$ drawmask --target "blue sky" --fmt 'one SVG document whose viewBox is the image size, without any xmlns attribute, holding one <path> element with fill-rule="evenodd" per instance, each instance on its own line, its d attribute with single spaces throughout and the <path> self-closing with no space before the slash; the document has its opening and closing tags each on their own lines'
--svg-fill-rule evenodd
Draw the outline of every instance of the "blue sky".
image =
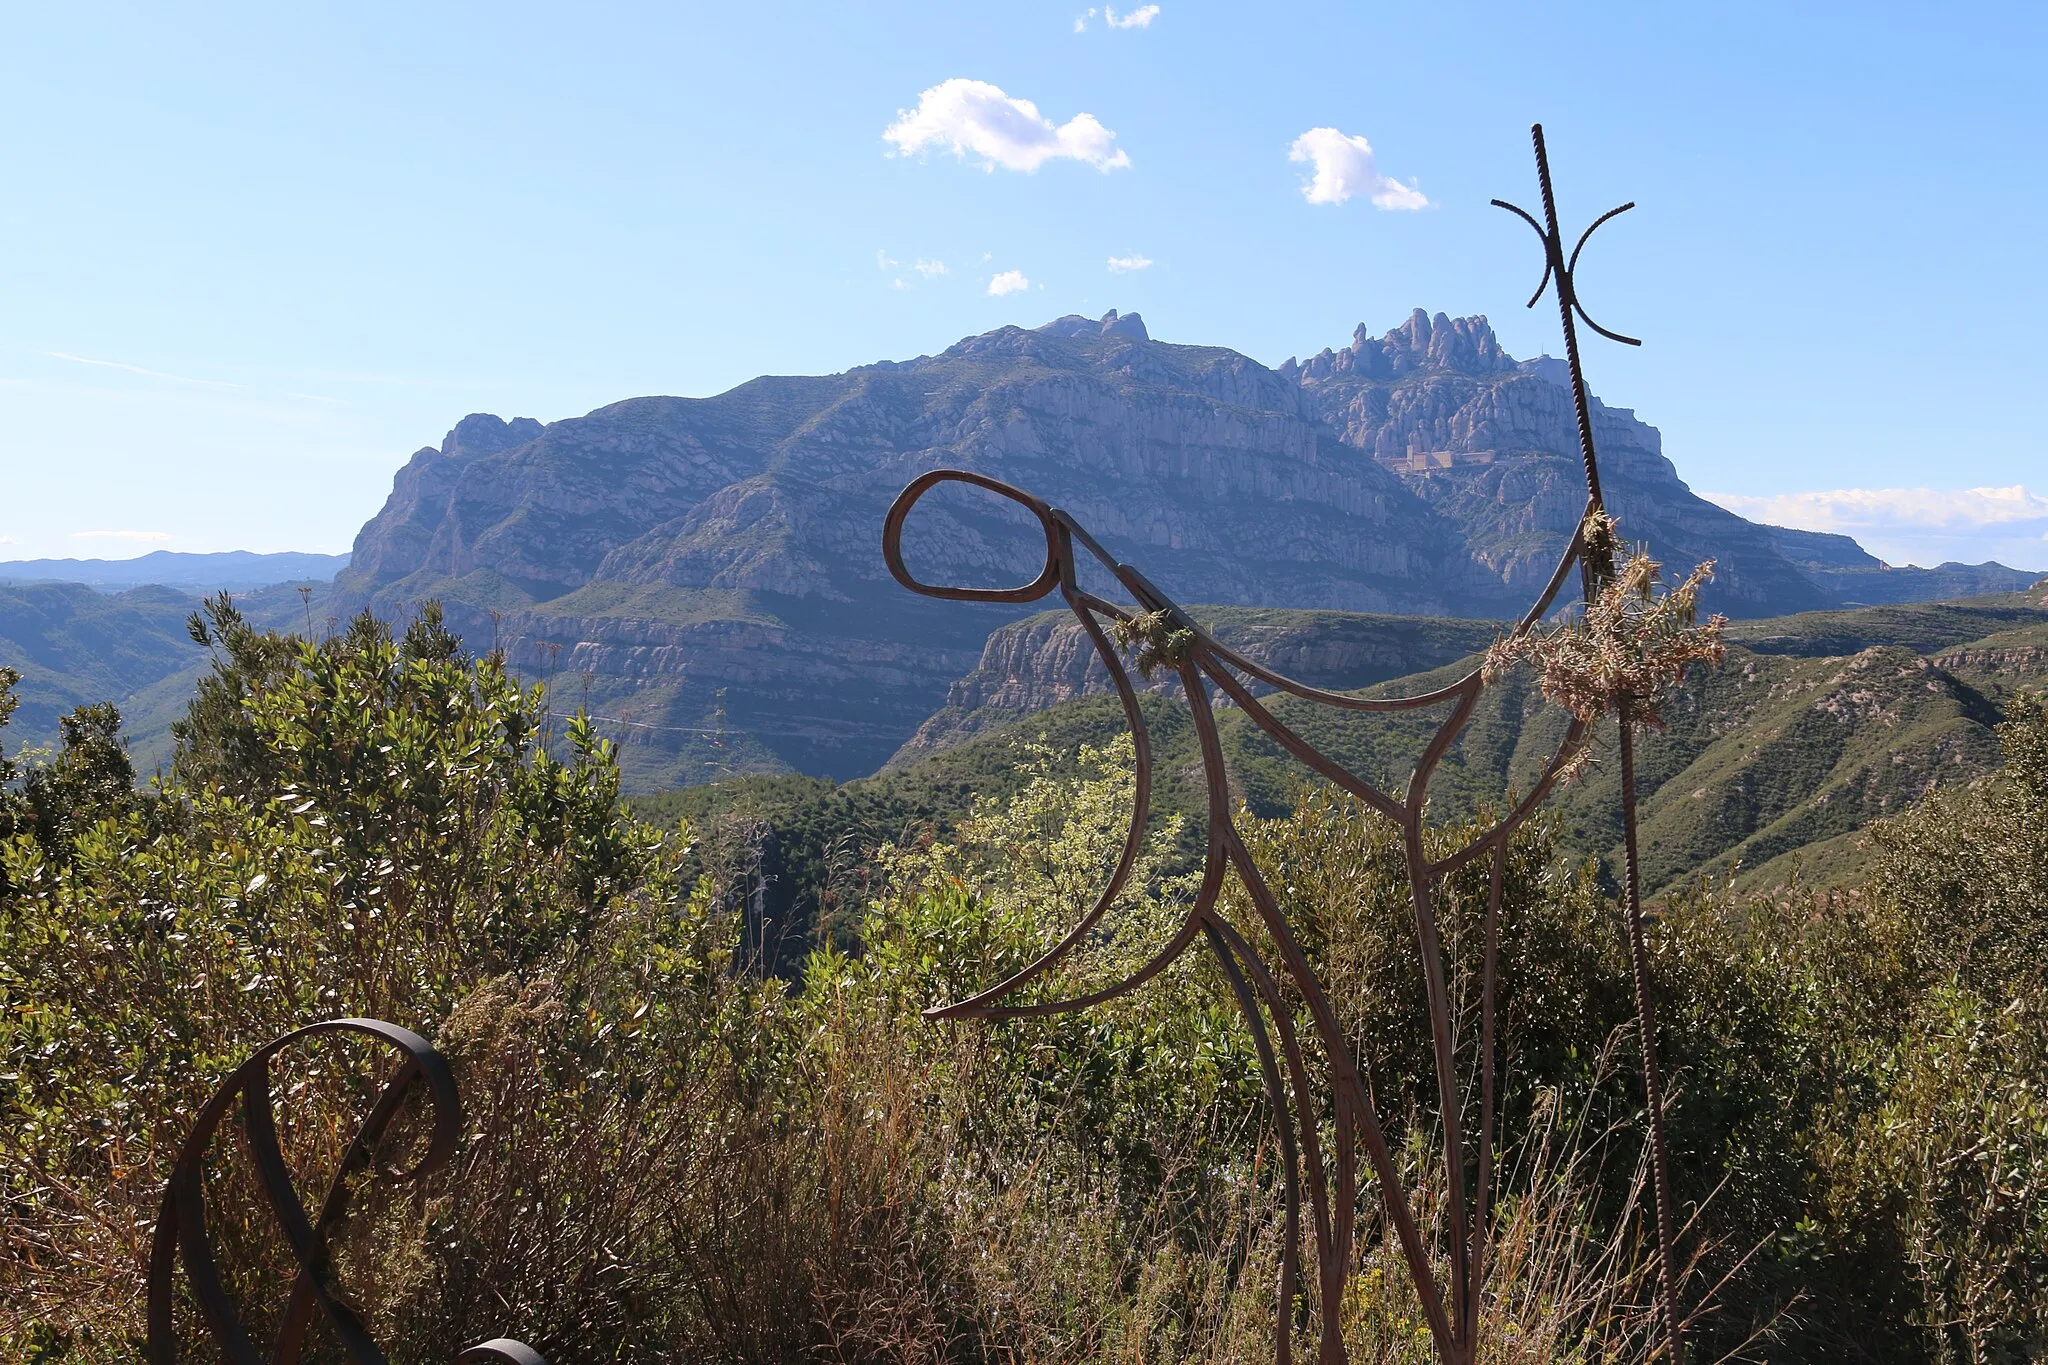
<svg viewBox="0 0 2048 1365">
<path fill-rule="evenodd" d="M 1682 476 L 1761 518 L 1847 529 L 1895 561 L 1991 558 L 2048 569 L 2048 450 L 2037 375 L 2048 271 L 2043 262 L 2044 11 L 2032 6 L 1450 4 L 1263 6 L 1168 0 L 1107 15 L 1082 4 L 28 4 L 5 2 L 0 59 L 0 558 L 131 555 L 154 549 L 342 550 L 385 497 L 393 469 L 471 410 L 556 419 L 640 393 L 711 394 L 761 372 L 812 373 L 939 350 L 965 334 L 1075 311 L 1142 310 L 1156 338 L 1233 346 L 1270 364 L 1397 324 L 1411 308 L 1488 314 L 1516 355 L 1556 348 L 1554 308 L 1521 309 L 1538 273 L 1532 236 L 1486 200 L 1536 202 L 1526 125 L 1546 123 L 1569 222 L 1633 197 L 1641 207 L 1603 230 L 1579 273 L 1593 316 L 1648 343 L 1638 352 L 1596 343 L 1587 361 L 1595 390 L 1659 426 Z"/>
</svg>

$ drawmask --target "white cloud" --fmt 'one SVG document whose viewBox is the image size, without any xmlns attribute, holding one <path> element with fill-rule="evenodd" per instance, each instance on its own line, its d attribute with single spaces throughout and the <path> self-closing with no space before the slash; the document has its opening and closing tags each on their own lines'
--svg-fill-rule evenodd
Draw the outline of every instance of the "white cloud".
<svg viewBox="0 0 2048 1365">
<path fill-rule="evenodd" d="M 928 280 L 946 275 L 948 271 L 944 262 L 937 260 L 928 260 L 920 258 L 913 264 L 913 269 Z"/>
<path fill-rule="evenodd" d="M 1078 33 L 1085 32 L 1088 20 L 1093 18 L 1097 13 L 1096 9 L 1090 7 L 1083 15 L 1076 17 L 1073 23 L 1073 32 Z"/>
<path fill-rule="evenodd" d="M 1050 159 L 1075 159 L 1104 172 L 1130 166 L 1128 155 L 1114 145 L 1116 136 L 1089 113 L 1080 113 L 1058 127 L 1042 116 L 1031 101 L 1011 98 L 997 86 L 986 82 L 952 78 L 922 92 L 917 109 L 899 112 L 899 117 L 882 134 L 901 156 L 946 147 L 963 159 L 978 157 L 984 170 L 1005 169 L 1032 173 Z"/>
<path fill-rule="evenodd" d="M 1711 493 L 1701 495 L 1741 515 L 1766 524 L 1853 535 L 1871 551 L 1890 562 L 1931 564 L 1951 560 L 1977 563 L 1991 557 L 2027 570 L 2048 565 L 2048 498 L 2018 485 L 1949 490 L 1923 488 L 1839 489 L 1763 496 Z"/>
<path fill-rule="evenodd" d="M 1014 269 L 996 274 L 988 283 L 987 292 L 990 296 L 999 297 L 1025 290 L 1030 287 L 1030 282 L 1022 271 Z"/>
<path fill-rule="evenodd" d="M 1108 259 L 1107 266 L 1111 273 L 1125 273 L 1143 270 L 1148 268 L 1155 262 L 1139 253 L 1133 252 L 1123 256 L 1114 256 Z"/>
<path fill-rule="evenodd" d="M 1405 184 L 1379 173 L 1373 148 L 1364 136 L 1349 136 L 1332 127 L 1317 127 L 1302 134 L 1291 144 L 1289 161 L 1313 164 L 1313 175 L 1301 186 L 1305 197 L 1310 204 L 1339 204 L 1359 195 L 1369 195 L 1375 206 L 1387 210 L 1417 210 L 1430 204 L 1413 182 Z"/>
<path fill-rule="evenodd" d="M 876 261 L 878 268 L 886 271 L 894 268 L 901 263 L 888 255 L 885 249 L 878 249 L 876 253 Z"/>
<path fill-rule="evenodd" d="M 1148 28 L 1153 20 L 1160 12 L 1160 6 L 1155 3 L 1148 3 L 1125 15 L 1119 16 L 1114 8 L 1104 7 L 1103 16 L 1107 26 L 1121 29 Z"/>
<path fill-rule="evenodd" d="M 71 537 L 77 539 L 104 539 L 137 542 L 159 542 L 168 541 L 174 538 L 168 533 L 138 530 L 93 530 L 70 532 Z"/>
</svg>

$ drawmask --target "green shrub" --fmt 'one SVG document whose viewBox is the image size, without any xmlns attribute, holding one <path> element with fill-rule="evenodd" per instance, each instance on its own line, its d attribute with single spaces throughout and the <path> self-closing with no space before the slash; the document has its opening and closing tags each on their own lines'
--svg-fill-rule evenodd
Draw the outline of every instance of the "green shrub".
<svg viewBox="0 0 2048 1365">
<path fill-rule="evenodd" d="M 1004 801 L 983 801 L 943 837 L 914 825 L 839 884 L 834 928 L 801 963 L 750 941 L 762 862 L 732 821 L 647 828 L 621 812 L 614 754 L 578 719 L 549 734 L 541 698 L 491 659 L 465 659 L 430 610 L 398 636 L 366 618 L 318 647 L 251 631 L 218 602 L 202 626 L 217 665 L 181 730 L 173 780 L 153 794 L 129 787 L 111 711 L 78 714 L 58 754 L 0 775 L 0 1339 L 19 1358 L 132 1359 L 144 1252 L 166 1166 L 199 1102 L 254 1047 L 310 1018 L 369 1013 L 432 1035 L 456 1068 L 466 1115 L 455 1163 L 425 1188 L 368 1180 L 338 1241 L 337 1264 L 396 1360 L 447 1360 L 472 1340 L 509 1331 L 558 1361 L 1266 1361 L 1281 1229 L 1273 1134 L 1250 1040 L 1218 969 L 1198 948 L 1140 990 L 1085 1011 L 1003 1023 L 928 1023 L 920 1014 L 1014 973 L 1084 911 L 1118 854 L 1133 777 L 1128 742 L 1067 756 L 1027 752 Z M 2021 704 L 2005 728 L 2005 773 L 1879 827 L 1868 888 L 1744 899 L 1711 887 L 1670 898 L 1651 927 L 1677 1172 L 1701 1359 L 2022 1361 L 2048 1350 L 2048 1058 L 2043 956 L 2048 917 L 2048 716 Z M 1511 844 L 1501 945 L 1503 1193 L 1485 1321 L 1493 1361 L 1640 1360 L 1647 1271 L 1632 1010 L 1615 906 L 1540 820 Z M 1325 791 L 1243 829 L 1364 1058 L 1427 1229 L 1442 1213 L 1427 1032 L 1401 859 L 1386 822 Z M 1178 821 L 1152 829 L 1123 902 L 1039 998 L 1115 980 L 1172 934 L 1191 894 Z M 340 1044 L 279 1065 L 288 1160 L 315 1191 L 390 1059 Z M 1343 1329 L 1355 1360 L 1427 1360 L 1417 1305 L 1368 1183 Z M 221 1144 L 211 1223 L 259 1328 L 290 1268 L 233 1144 Z M 1441 897 L 1464 1067 L 1473 1063 L 1481 874 L 1467 868 Z M 1303 1302 L 1290 1323 L 1306 1359 L 1319 1306 Z"/>
</svg>

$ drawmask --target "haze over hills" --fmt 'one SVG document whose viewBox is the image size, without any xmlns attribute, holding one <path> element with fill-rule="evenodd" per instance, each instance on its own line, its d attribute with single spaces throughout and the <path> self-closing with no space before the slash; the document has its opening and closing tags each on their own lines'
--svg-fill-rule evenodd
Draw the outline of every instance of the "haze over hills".
<svg viewBox="0 0 2048 1365">
<path fill-rule="evenodd" d="M 76 707 L 110 700 L 117 705 L 137 773 L 147 775 L 170 756 L 169 723 L 183 715 L 196 681 L 211 659 L 187 634 L 186 621 L 204 603 L 202 595 L 154 585 L 118 591 L 99 590 L 77 583 L 0 584 L 0 663 L 21 673 L 20 705 L 2 737 L 11 751 L 54 745 L 59 732 L 58 717 Z M 290 585 L 279 585 L 238 596 L 239 609 L 258 626 L 305 633 L 310 625 L 317 634 L 328 624 Z"/>
<path fill-rule="evenodd" d="M 394 613 L 431 596 L 475 647 L 504 646 L 521 671 L 566 685 L 625 742 L 628 780 L 641 790 L 745 771 L 790 769 L 845 778 L 872 771 L 919 728 L 1014 610 L 918 600 L 887 579 L 876 545 L 884 511 L 897 490 L 921 471 L 946 464 L 1003 477 L 1064 507 L 1179 600 L 1491 619 L 1521 610 L 1584 506 L 1570 402 L 1549 359 L 1515 362 L 1482 319 L 1416 313 L 1398 329 L 1274 370 L 1226 348 L 1158 343 L 1134 314 L 997 329 L 930 356 L 818 377 L 763 377 L 710 399 L 637 398 L 552 424 L 474 414 L 400 471 L 384 509 L 364 527 L 327 610 Z M 1695 496 L 1662 453 L 1659 433 L 1627 410 L 1600 405 L 1596 416 L 1610 500 L 1625 530 L 1672 564 L 1718 560 L 1711 605 L 1739 617 L 2020 587 L 2033 577 L 1997 566 L 1890 570 L 1845 539 L 1760 527 Z M 1029 579 L 1042 556 L 1036 529 L 994 500 L 934 496 L 909 526 L 907 553 L 927 580 L 985 583 Z"/>
<path fill-rule="evenodd" d="M 0 561 L 0 583 L 78 583 L 102 592 L 120 592 L 134 587 L 155 586 L 202 594 L 221 591 L 244 592 L 282 583 L 326 583 L 348 562 L 348 556 L 298 552 L 260 553 L 245 551 L 195 553 L 157 550 L 132 559 L 48 559 Z"/>
</svg>

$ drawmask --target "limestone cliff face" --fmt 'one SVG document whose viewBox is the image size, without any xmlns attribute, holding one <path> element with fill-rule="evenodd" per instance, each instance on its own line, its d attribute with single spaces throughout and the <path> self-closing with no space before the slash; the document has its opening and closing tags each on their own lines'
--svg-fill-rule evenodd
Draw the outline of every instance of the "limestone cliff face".
<svg viewBox="0 0 2048 1365">
<path fill-rule="evenodd" d="M 1418 309 L 1406 323 L 1376 340 L 1359 333 L 1350 349 L 1281 368 L 1299 377 L 1306 398 L 1343 442 L 1370 454 L 1462 533 L 1467 552 L 1512 598 L 1533 596 L 1547 579 L 1583 512 L 1586 495 L 1575 413 L 1565 364 L 1549 356 L 1518 363 L 1501 351 L 1484 319 L 1431 318 Z M 1717 563 L 1710 605 L 1731 615 L 1752 616 L 1832 606 L 1834 598 L 1786 555 L 1768 531 L 1694 495 L 1662 452 L 1661 433 L 1626 410 L 1593 399 L 1592 415 L 1605 495 L 1625 534 L 1681 572 L 1708 558 Z"/>
<path fill-rule="evenodd" d="M 1453 662 L 1484 649 L 1499 634 L 1500 624 L 1490 621 L 1205 605 L 1187 608 L 1219 641 L 1254 662 L 1314 686 L 1350 690 Z M 892 758 L 892 766 L 907 763 L 1007 721 L 1082 696 L 1108 693 L 1113 684 L 1086 634 L 1069 611 L 1044 613 L 1001 627 L 989 636 L 976 667 L 950 685 L 944 704 Z M 1132 682 L 1144 691 L 1178 692 L 1178 682 L 1164 670 L 1148 680 L 1132 671 Z M 1271 691 L 1264 683 L 1248 683 L 1255 695 Z"/>
<path fill-rule="evenodd" d="M 713 399 L 637 399 L 535 431 L 476 416 L 402 470 L 385 511 L 364 529 L 342 591 L 370 601 L 415 577 L 489 580 L 493 590 L 543 603 L 598 580 L 739 589 L 849 601 L 885 581 L 875 545 L 882 509 L 907 479 L 942 462 L 1006 477 L 1070 508 L 1119 553 L 1141 561 L 1169 590 L 1195 599 L 1291 601 L 1356 609 L 1442 611 L 1477 586 L 1452 536 L 1397 478 L 1325 432 L 1295 383 L 1233 351 L 1152 343 L 1134 317 L 1106 325 L 1070 319 L 1033 332 L 1011 327 L 965 341 L 940 356 L 818 379 L 761 379 Z M 912 526 L 912 547 L 931 576 L 1031 571 L 1035 531 L 992 501 L 936 498 Z"/>
<path fill-rule="evenodd" d="M 522 667 L 612 718 L 636 785 L 656 785 L 764 767 L 853 776 L 881 763 L 971 669 L 991 631 L 1028 611 L 939 604 L 913 598 L 888 579 L 877 546 L 885 507 L 911 477 L 944 464 L 1013 481 L 1071 511 L 1111 549 L 1180 601 L 1491 618 L 1519 611 L 1548 572 L 1584 505 L 1571 404 L 1550 360 L 1516 363 L 1483 320 L 1415 314 L 1400 328 L 1274 371 L 1229 349 L 1154 342 L 1135 314 L 997 329 L 934 355 L 819 377 L 763 377 L 711 398 L 640 397 L 552 424 L 474 414 L 403 467 L 336 584 L 335 609 L 399 613 L 433 596 L 472 643 L 499 642 Z M 1603 404 L 1595 416 L 1612 506 L 1669 563 L 1719 559 L 1718 607 L 1745 616 L 1827 605 L 1834 599 L 1760 529 L 1691 495 L 1662 454 L 1656 429 Z M 1021 511 L 987 496 L 947 488 L 922 505 L 905 535 L 908 559 L 926 581 L 982 585 L 1029 581 L 1043 560 L 1043 536 Z"/>
</svg>

